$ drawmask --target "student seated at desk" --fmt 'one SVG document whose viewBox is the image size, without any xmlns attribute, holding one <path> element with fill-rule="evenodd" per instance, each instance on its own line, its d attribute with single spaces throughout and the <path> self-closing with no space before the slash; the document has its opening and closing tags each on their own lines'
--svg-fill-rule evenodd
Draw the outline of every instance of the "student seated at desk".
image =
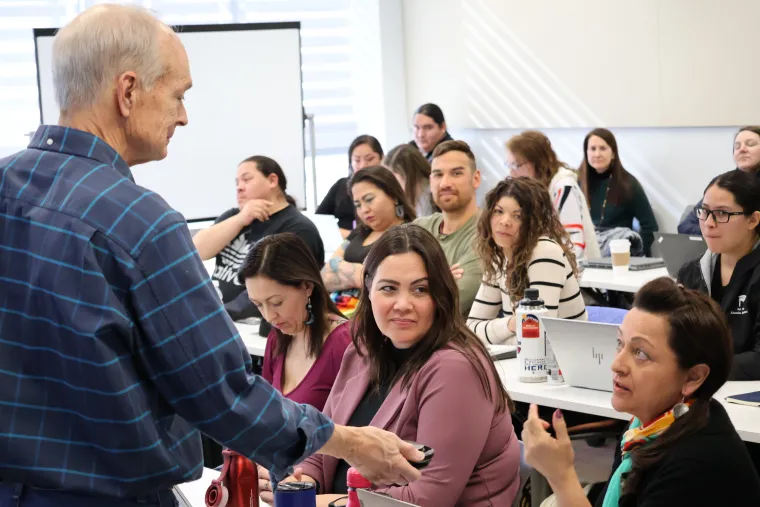
<svg viewBox="0 0 760 507">
<path fill-rule="evenodd" d="M 238 166 L 236 179 L 238 207 L 227 211 L 217 218 L 216 224 L 193 235 L 193 241 L 203 261 L 216 257 L 216 267 L 211 277 L 230 317 L 237 320 L 260 315 L 249 299 L 242 284 L 238 282 L 237 273 L 251 245 L 260 239 L 276 233 L 291 232 L 301 236 L 320 267 L 324 262 L 324 249 L 321 237 L 315 225 L 296 208 L 294 199 L 286 193 L 287 181 L 282 169 L 276 161 L 264 156 L 254 156 L 245 160 Z"/>
<path fill-rule="evenodd" d="M 322 269 L 322 277 L 327 290 L 331 292 L 360 289 L 363 279 L 363 271 L 362 264 L 373 244 L 391 227 L 414 220 L 415 213 L 397 180 L 389 170 L 382 166 L 372 166 L 363 169 L 352 176 L 348 184 L 352 197 L 358 220 L 357 226 L 349 235 L 347 239 Z"/>
<path fill-rule="evenodd" d="M 626 237 L 634 241 L 640 237 L 641 243 L 636 242 L 632 247 L 632 254 L 648 256 L 654 239 L 654 232 L 658 232 L 658 224 L 647 196 L 639 181 L 623 167 L 614 135 L 608 129 L 598 128 L 588 133 L 583 142 L 584 157 L 579 170 L 579 178 L 582 190 L 588 200 L 592 219 L 596 227 L 602 256 L 609 256 L 609 240 Z M 639 222 L 638 234 L 633 231 L 634 219 Z"/>
<path fill-rule="evenodd" d="M 760 505 L 760 482 L 745 447 L 722 405 L 711 397 L 727 380 L 731 368 L 732 352 L 730 333 L 724 316 L 717 304 L 698 292 L 680 288 L 670 278 L 661 278 L 648 283 L 637 293 L 633 308 L 626 316 L 619 330 L 618 352 L 612 364 L 613 378 L 612 405 L 618 412 L 631 413 L 634 417 L 615 452 L 612 474 L 605 490 L 596 501 L 596 507 L 661 507 L 680 506 L 699 507 Z M 563 507 L 590 507 L 573 466 L 573 451 L 562 412 L 557 410 L 552 418 L 556 439 L 548 434 L 549 423 L 538 418 L 536 406 L 531 406 L 531 413 L 522 433 L 526 461 L 547 479 L 554 493 L 557 504 Z"/>
<path fill-rule="evenodd" d="M 415 225 L 406 224 L 391 229 L 378 240 L 365 261 L 366 284 L 353 324 L 353 346 L 349 346 L 324 411 L 338 424 L 378 426 L 393 432 L 403 440 L 412 440 L 433 447 L 435 455 L 420 479 L 410 484 L 377 490 L 399 500 L 422 506 L 472 506 L 511 505 L 519 486 L 519 443 L 513 429 L 510 413 L 512 403 L 484 346 L 467 328 L 458 311 L 458 291 L 451 271 L 440 268 L 446 264 L 444 253 L 432 235 Z M 347 463 L 323 455 L 305 460 L 294 476 L 318 484 L 317 506 L 324 506 L 346 494 Z M 263 501 L 271 500 L 271 486 L 266 471 L 259 474 Z"/>
<path fill-rule="evenodd" d="M 744 126 L 734 136 L 733 155 L 734 161 L 737 169 L 754 174 L 760 178 L 760 126 Z M 688 213 L 678 226 L 678 232 L 682 234 L 699 235 L 701 232 L 699 219 L 692 213 Z M 701 200 L 695 207 L 700 207 L 702 203 Z"/>
<path fill-rule="evenodd" d="M 348 153 L 349 163 L 349 176 L 341 178 L 334 183 L 316 210 L 316 214 L 333 215 L 338 219 L 338 224 L 342 237 L 346 239 L 354 227 L 355 214 L 351 196 L 347 186 L 349 177 L 364 168 L 380 164 L 384 154 L 380 143 L 375 137 L 368 135 L 361 135 L 354 139 L 349 147 Z"/>
<path fill-rule="evenodd" d="M 587 320 L 585 304 L 578 283 L 576 262 L 568 234 L 561 223 L 546 189 L 538 180 L 524 177 L 502 180 L 486 197 L 486 209 L 479 219 L 477 249 L 484 265 L 484 276 L 467 320 L 468 327 L 485 342 L 516 344 L 514 309 L 527 288 L 536 288 L 548 311 L 548 317 Z M 505 314 L 498 318 L 500 309 Z"/>
<path fill-rule="evenodd" d="M 245 284 L 249 298 L 273 328 L 268 335 L 264 358 L 262 376 L 286 397 L 294 401 L 311 405 L 321 411 L 335 380 L 346 348 L 351 341 L 348 322 L 336 307 L 322 283 L 317 264 L 303 240 L 291 233 L 282 233 L 267 237 L 254 244 L 240 270 L 239 281 Z"/>
<path fill-rule="evenodd" d="M 699 218 L 701 231 L 708 248 L 702 258 L 686 263 L 679 272 L 678 281 L 687 287 L 704 292 L 717 302 L 725 313 L 732 331 L 734 357 L 730 380 L 760 380 L 760 247 L 760 179 L 754 175 L 740 170 L 734 170 L 716 177 L 706 189 L 701 206 L 695 208 L 695 215 Z"/>
<path fill-rule="evenodd" d="M 562 223 L 569 235 L 572 242 L 576 260 L 601 257 L 595 229 L 588 206 L 587 200 L 579 186 L 576 172 L 559 160 L 548 138 L 541 132 L 529 130 L 511 138 L 506 142 L 507 154 L 506 165 L 512 177 L 524 176 L 536 179 L 546 186 Z"/>
</svg>

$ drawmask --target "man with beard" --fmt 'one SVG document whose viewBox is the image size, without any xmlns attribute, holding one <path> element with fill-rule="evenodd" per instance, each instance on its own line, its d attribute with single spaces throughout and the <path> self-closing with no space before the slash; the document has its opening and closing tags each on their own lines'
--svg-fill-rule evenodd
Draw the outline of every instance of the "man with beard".
<svg viewBox="0 0 760 507">
<path fill-rule="evenodd" d="M 429 216 L 417 219 L 414 223 L 422 227 L 434 235 L 439 242 L 453 271 L 461 274 L 457 280 L 460 297 L 460 309 L 463 315 L 467 316 L 481 282 L 482 270 L 474 245 L 477 229 L 477 223 L 480 212 L 476 202 L 476 191 L 481 182 L 481 175 L 476 166 L 475 157 L 468 144 L 462 141 L 453 140 L 441 143 L 434 149 L 431 167 L 430 188 L 435 203 L 442 211 Z"/>
</svg>

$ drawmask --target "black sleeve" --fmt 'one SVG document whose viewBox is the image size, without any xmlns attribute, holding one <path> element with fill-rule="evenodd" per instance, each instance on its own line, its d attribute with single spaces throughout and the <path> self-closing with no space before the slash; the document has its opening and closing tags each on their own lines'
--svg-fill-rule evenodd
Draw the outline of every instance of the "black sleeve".
<svg viewBox="0 0 760 507">
<path fill-rule="evenodd" d="M 692 459 L 692 460 L 683 459 L 660 466 L 656 474 L 650 474 L 651 479 L 637 492 L 640 499 L 637 505 L 641 507 L 671 507 L 676 505 L 694 507 L 710 507 L 718 505 L 736 505 L 730 502 L 724 503 L 728 499 L 723 491 L 723 487 L 731 488 L 735 479 L 720 471 L 720 466 L 706 466 L 703 460 Z M 736 497 L 729 494 L 728 497 Z"/>
<path fill-rule="evenodd" d="M 325 255 L 324 246 L 321 237 L 315 227 L 310 224 L 300 224 L 287 231 L 292 232 L 299 236 L 306 244 L 314 257 L 321 270 L 324 265 L 325 261 Z"/>
<path fill-rule="evenodd" d="M 732 369 L 728 380 L 743 381 L 747 381 L 760 380 L 760 308 L 750 331 L 751 335 L 747 340 L 751 345 L 751 349 L 734 354 Z"/>
<path fill-rule="evenodd" d="M 224 305 L 230 318 L 234 321 L 242 320 L 247 318 L 254 317 L 262 318 L 261 314 L 256 306 L 250 301 L 247 290 L 243 290 L 238 296 Z"/>
<path fill-rule="evenodd" d="M 316 210 L 316 214 L 335 215 L 336 209 L 336 199 L 337 193 L 342 182 L 343 182 L 344 178 L 341 178 L 332 186 L 326 195 L 323 200 L 319 205 Z"/>
<path fill-rule="evenodd" d="M 216 218 L 214 225 L 215 225 L 224 221 L 231 217 L 236 215 L 240 212 L 238 208 L 233 208 L 231 209 L 226 211 Z"/>
<path fill-rule="evenodd" d="M 701 230 L 699 224 L 699 220 L 696 215 L 697 214 L 693 212 L 687 214 L 681 223 L 678 224 L 677 228 L 678 234 L 701 235 Z M 696 206 L 700 207 L 702 203 L 701 199 Z"/>
<path fill-rule="evenodd" d="M 644 251 L 647 256 L 651 255 L 651 247 L 654 241 L 654 232 L 658 231 L 658 225 L 650 203 L 642 186 L 632 175 L 633 189 L 633 209 L 634 215 L 639 222 L 640 226 L 640 234 L 643 241 Z"/>
</svg>

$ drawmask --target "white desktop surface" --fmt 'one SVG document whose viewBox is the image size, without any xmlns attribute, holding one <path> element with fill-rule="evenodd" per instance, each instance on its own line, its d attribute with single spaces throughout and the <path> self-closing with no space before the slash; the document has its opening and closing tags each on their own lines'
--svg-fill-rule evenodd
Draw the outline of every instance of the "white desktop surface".
<svg viewBox="0 0 760 507">
<path fill-rule="evenodd" d="M 202 477 L 198 480 L 182 484 L 176 486 L 191 506 L 192 507 L 205 507 L 205 496 L 207 489 L 213 480 L 219 478 L 220 472 L 209 468 L 204 468 Z M 264 503 L 259 500 L 259 507 L 269 507 L 268 504 Z"/>
<path fill-rule="evenodd" d="M 259 336 L 259 324 L 249 324 L 240 322 L 236 322 L 235 325 L 249 353 L 254 356 L 260 357 L 264 357 L 267 340 L 267 338 Z"/>
<path fill-rule="evenodd" d="M 566 385 L 556 386 L 543 383 L 523 383 L 518 380 L 518 362 L 515 358 L 496 362 L 501 379 L 510 395 L 515 401 L 530 403 L 628 421 L 632 416 L 614 410 L 611 405 L 611 392 L 598 391 L 589 389 L 571 387 Z M 725 401 L 726 396 L 755 391 L 760 391 L 760 381 L 738 382 L 726 383 L 713 397 L 723 405 L 742 440 L 750 442 L 760 443 L 760 408 L 733 404 Z"/>
<path fill-rule="evenodd" d="M 579 285 L 584 288 L 590 288 L 628 292 L 636 292 L 644 285 L 650 281 L 662 277 L 668 277 L 669 273 L 665 267 L 638 271 L 632 271 L 622 274 L 614 274 L 611 269 L 586 268 L 583 271 Z"/>
</svg>

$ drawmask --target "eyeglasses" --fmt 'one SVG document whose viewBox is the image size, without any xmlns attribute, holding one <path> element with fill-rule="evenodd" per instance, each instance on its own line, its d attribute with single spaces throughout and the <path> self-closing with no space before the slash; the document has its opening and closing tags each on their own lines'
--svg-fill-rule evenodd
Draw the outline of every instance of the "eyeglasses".
<svg viewBox="0 0 760 507">
<path fill-rule="evenodd" d="M 732 212 L 721 210 L 711 210 L 700 207 L 695 207 L 694 210 L 699 220 L 705 221 L 712 215 L 716 223 L 728 223 L 732 216 L 749 215 L 748 213 L 744 212 Z"/>
<path fill-rule="evenodd" d="M 518 164 L 516 163 L 512 163 L 504 162 L 504 167 L 508 170 L 512 172 L 514 172 L 520 169 L 525 165 L 528 164 L 528 161 L 525 161 Z"/>
</svg>

